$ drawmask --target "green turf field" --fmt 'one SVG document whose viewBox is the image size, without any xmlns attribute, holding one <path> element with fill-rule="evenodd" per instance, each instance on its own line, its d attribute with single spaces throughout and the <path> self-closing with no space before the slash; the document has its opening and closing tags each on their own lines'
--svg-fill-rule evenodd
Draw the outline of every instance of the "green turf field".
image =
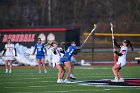
<svg viewBox="0 0 140 93">
<path fill-rule="evenodd" d="M 13 72 L 10 74 L 4 74 L 5 70 L 4 68 L 0 68 L 0 93 L 96 93 L 94 92 L 99 93 L 140 93 L 140 87 L 104 87 L 86 86 L 82 86 L 77 83 L 73 84 L 58 84 L 56 83 L 57 75 L 57 71 L 56 69 L 52 69 L 50 68 L 46 70 L 48 70 L 48 74 L 47 75 L 43 73 L 42 74 L 38 74 L 38 69 L 36 68 L 13 68 Z M 112 79 L 113 77 L 111 70 L 111 66 L 103 66 L 83 67 L 77 66 L 79 67 L 75 67 L 74 73 L 77 78 L 77 81 L 91 80 L 106 79 Z M 132 66 L 128 67 L 128 66 L 122 70 L 122 74 L 126 77 L 123 78 L 140 78 L 140 66 Z"/>
</svg>

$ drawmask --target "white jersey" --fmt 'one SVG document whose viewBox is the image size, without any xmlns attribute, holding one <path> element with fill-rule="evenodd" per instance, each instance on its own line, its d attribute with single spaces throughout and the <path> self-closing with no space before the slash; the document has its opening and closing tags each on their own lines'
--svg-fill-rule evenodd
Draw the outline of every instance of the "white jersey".
<svg viewBox="0 0 140 93">
<path fill-rule="evenodd" d="M 5 51 L 5 56 L 14 56 L 14 44 L 7 44 L 5 45 L 6 53 Z"/>
<path fill-rule="evenodd" d="M 121 48 L 120 53 L 124 55 L 118 57 L 118 62 L 116 63 L 121 65 L 121 67 L 122 67 L 126 65 L 126 58 L 128 50 L 128 48 L 124 46 L 121 46 Z"/>
<path fill-rule="evenodd" d="M 6 44 L 5 47 L 6 51 L 5 54 L 6 60 L 14 60 L 14 51 L 15 53 L 14 49 L 14 47 L 15 49 L 14 44 L 10 43 L 12 44 Z"/>
<path fill-rule="evenodd" d="M 58 47 L 57 49 L 51 48 L 51 55 L 53 66 L 54 67 L 59 64 L 60 64 L 60 60 L 61 54 L 60 53 L 60 49 Z M 56 51 L 56 54 L 54 54 L 54 51 Z"/>
<path fill-rule="evenodd" d="M 51 59 L 53 58 L 51 58 L 52 52 L 52 47 L 50 46 L 46 46 L 47 54 L 47 59 L 49 63 L 51 63 Z"/>
</svg>

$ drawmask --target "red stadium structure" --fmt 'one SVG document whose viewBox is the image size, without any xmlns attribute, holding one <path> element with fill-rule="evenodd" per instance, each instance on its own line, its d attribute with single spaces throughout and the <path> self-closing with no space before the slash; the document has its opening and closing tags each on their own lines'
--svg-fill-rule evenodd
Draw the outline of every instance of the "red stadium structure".
<svg viewBox="0 0 140 93">
<path fill-rule="evenodd" d="M 56 27 L 40 28 L 6 28 L 0 29 L 0 51 L 4 48 L 5 42 L 6 44 L 7 39 L 11 39 L 11 40 L 14 44 L 17 43 L 18 43 L 25 46 L 30 47 L 34 45 L 38 37 L 43 34 L 44 38 L 46 38 L 46 42 L 44 43 L 47 43 L 47 40 L 48 36 L 50 33 L 53 34 L 54 37 L 56 41 L 60 43 L 61 42 L 66 42 L 75 41 L 77 44 L 78 46 L 80 43 L 80 27 L 76 26 L 72 26 L 74 27 Z"/>
</svg>

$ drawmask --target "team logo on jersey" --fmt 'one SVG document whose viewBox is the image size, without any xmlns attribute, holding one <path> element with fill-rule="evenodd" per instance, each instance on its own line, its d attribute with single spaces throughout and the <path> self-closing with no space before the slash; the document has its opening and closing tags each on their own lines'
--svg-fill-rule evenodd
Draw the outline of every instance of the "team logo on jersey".
<svg viewBox="0 0 140 93">
<path fill-rule="evenodd" d="M 55 41 L 55 35 L 53 33 L 49 33 L 49 36 L 48 34 L 47 39 L 48 43 L 53 43 L 51 42 Z"/>
</svg>

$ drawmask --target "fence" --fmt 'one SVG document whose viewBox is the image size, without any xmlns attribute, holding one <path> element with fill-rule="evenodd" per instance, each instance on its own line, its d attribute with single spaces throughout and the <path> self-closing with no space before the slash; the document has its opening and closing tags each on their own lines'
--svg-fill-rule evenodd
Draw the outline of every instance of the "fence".
<svg viewBox="0 0 140 93">
<path fill-rule="evenodd" d="M 112 44 L 112 40 L 111 33 L 94 33 L 88 40 L 85 45 L 82 51 L 77 58 L 78 58 L 78 60 L 84 59 L 86 61 L 94 62 L 98 61 L 102 61 L 106 62 L 107 61 L 112 61 L 113 63 L 114 58 L 113 60 Z M 134 52 L 128 51 L 131 53 L 128 53 L 128 60 L 134 60 L 135 56 L 139 56 L 138 51 L 140 51 L 140 41 L 139 43 L 140 39 L 140 34 L 128 34 L 124 33 L 118 34 L 116 33 L 114 34 L 115 38 L 120 45 L 122 41 L 126 39 L 130 40 L 133 45 L 134 49 L 135 49 Z M 82 40 L 81 42 L 87 37 L 89 33 L 83 33 Z M 80 56 L 82 57 L 79 57 Z"/>
</svg>

